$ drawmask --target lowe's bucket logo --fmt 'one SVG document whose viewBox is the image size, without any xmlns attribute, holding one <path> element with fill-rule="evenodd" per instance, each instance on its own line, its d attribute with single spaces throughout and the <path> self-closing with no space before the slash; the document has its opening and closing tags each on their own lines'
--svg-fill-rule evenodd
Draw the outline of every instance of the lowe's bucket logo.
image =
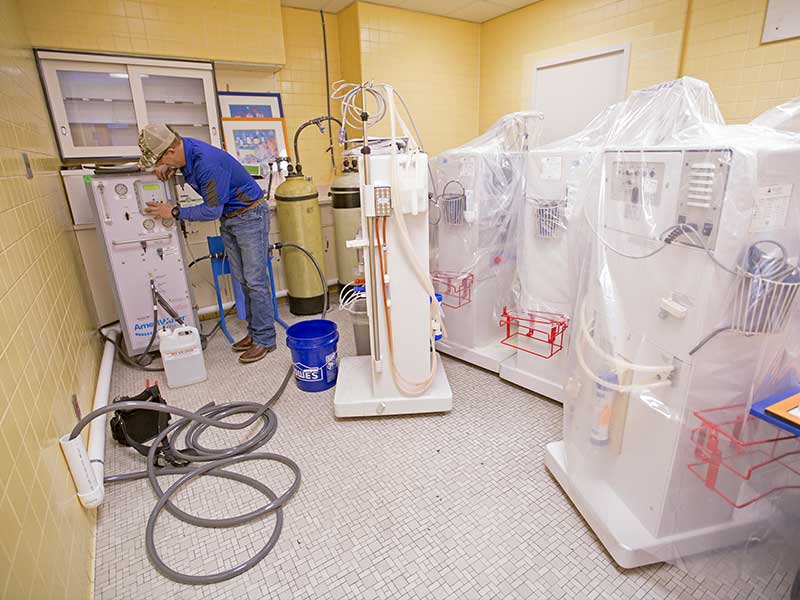
<svg viewBox="0 0 800 600">
<path fill-rule="evenodd" d="M 303 381 L 322 381 L 322 371 L 324 367 L 311 367 L 295 361 L 294 366 L 294 370 L 296 378 Z"/>
<path fill-rule="evenodd" d="M 134 324 L 134 335 L 137 337 L 149 337 L 152 335 L 153 325 L 152 321 L 145 323 L 138 323 Z M 158 320 L 158 328 L 177 324 L 177 321 L 171 317 L 167 317 Z M 185 315 L 180 317 L 185 321 Z"/>
</svg>

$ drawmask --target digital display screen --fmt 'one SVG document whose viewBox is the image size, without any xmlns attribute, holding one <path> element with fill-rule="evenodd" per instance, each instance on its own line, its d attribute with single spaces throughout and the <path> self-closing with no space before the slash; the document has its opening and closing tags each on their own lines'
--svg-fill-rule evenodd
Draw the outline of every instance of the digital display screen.
<svg viewBox="0 0 800 600">
<path fill-rule="evenodd" d="M 143 184 L 143 189 L 148 190 L 158 190 L 161 188 L 160 184 L 145 184 L 144 186 Z"/>
</svg>

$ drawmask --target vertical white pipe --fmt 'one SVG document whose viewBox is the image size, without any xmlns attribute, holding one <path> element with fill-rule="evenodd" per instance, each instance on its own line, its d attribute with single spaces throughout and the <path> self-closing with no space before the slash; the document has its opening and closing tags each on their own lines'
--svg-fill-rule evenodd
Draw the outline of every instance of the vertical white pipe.
<svg viewBox="0 0 800 600">
<path fill-rule="evenodd" d="M 88 450 L 84 447 L 82 437 L 69 440 L 69 434 L 62 437 L 60 442 L 81 503 L 87 508 L 95 508 L 101 504 L 104 497 L 104 458 L 106 417 L 105 414 L 92 421 L 89 437 Z M 111 378 L 116 349 L 114 342 L 106 341 L 104 348 L 99 371 L 92 410 L 104 407 L 108 404 Z M 119 328 L 108 328 L 102 332 L 115 342 L 120 334 Z"/>
<path fill-rule="evenodd" d="M 88 456 L 96 474 L 101 490 L 103 489 L 104 471 L 104 459 L 106 428 L 106 415 L 104 414 L 93 421 L 91 426 L 88 447 Z M 106 341 L 104 348 L 98 376 L 92 410 L 96 410 L 107 405 L 109 401 L 110 387 L 116 349 L 114 343 Z M 116 341 L 121 333 L 117 327 L 104 330 L 105 335 Z M 103 494 L 101 494 L 98 504 L 102 501 Z"/>
</svg>

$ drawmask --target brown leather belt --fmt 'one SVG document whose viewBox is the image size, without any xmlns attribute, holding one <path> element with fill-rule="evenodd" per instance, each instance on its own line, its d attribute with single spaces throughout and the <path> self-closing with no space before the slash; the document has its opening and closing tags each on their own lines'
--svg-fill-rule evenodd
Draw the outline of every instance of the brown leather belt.
<svg viewBox="0 0 800 600">
<path fill-rule="evenodd" d="M 266 202 L 266 196 L 262 196 L 261 198 L 244 207 L 237 209 L 226 215 L 223 215 L 220 219 L 220 221 L 224 221 L 231 218 L 238 216 Z"/>
</svg>

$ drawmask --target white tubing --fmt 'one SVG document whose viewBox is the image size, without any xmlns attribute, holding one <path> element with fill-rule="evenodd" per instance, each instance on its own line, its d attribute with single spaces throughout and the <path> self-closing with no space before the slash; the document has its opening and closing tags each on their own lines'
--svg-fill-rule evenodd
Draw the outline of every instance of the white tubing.
<svg viewBox="0 0 800 600">
<path fill-rule="evenodd" d="M 438 310 L 439 304 L 435 297 L 435 291 L 429 275 L 424 268 L 420 265 L 410 239 L 401 206 L 395 205 L 392 212 L 396 218 L 397 229 L 401 248 L 419 281 L 430 297 L 431 324 L 438 316 Z M 431 360 L 431 368 L 427 377 L 422 381 L 409 381 L 400 374 L 395 362 L 394 353 L 390 352 L 391 371 L 396 385 L 405 394 L 411 396 L 420 396 L 432 386 L 438 369 L 437 354 L 433 349 Z M 394 91 L 391 86 L 385 85 L 390 123 L 390 145 L 392 186 L 396 189 L 400 190 L 396 146 L 396 120 L 397 116 L 394 101 Z M 400 118 L 400 124 L 409 141 L 414 143 L 414 147 L 411 153 L 412 157 L 417 150 L 416 142 L 407 129 L 404 122 Z M 435 333 L 431 325 L 430 344 L 435 349 Z M 407 150 L 412 146 L 410 142 Z"/>
<path fill-rule="evenodd" d="M 81 436 L 69 441 L 69 434 L 61 438 L 61 445 L 81 502 L 87 508 L 95 508 L 100 505 L 104 497 L 104 458 L 106 427 L 106 418 L 105 414 L 96 418 L 92 423 L 89 436 L 88 452 L 85 448 Z M 107 406 L 109 400 L 110 386 L 116 348 L 113 342 L 107 340 L 105 343 L 96 386 L 92 411 Z M 119 338 L 120 330 L 115 327 L 103 330 L 104 334 L 115 341 Z"/>
<path fill-rule="evenodd" d="M 596 384 L 604 388 L 623 393 L 638 392 L 663 387 L 671 386 L 672 382 L 668 379 L 650 383 L 622 385 L 612 383 L 603 379 L 593 372 L 586 362 L 582 350 L 582 340 L 586 338 L 581 334 L 576 345 L 576 357 L 579 365 L 586 375 Z"/>
<path fill-rule="evenodd" d="M 583 303 L 579 311 L 580 327 L 581 336 L 588 341 L 592 350 L 601 357 L 604 361 L 612 364 L 618 368 L 630 370 L 643 373 L 662 374 L 670 373 L 675 370 L 675 365 L 643 365 L 630 362 L 605 352 L 595 341 L 592 337 L 591 332 L 586 325 L 585 308 L 585 303 Z"/>
</svg>

